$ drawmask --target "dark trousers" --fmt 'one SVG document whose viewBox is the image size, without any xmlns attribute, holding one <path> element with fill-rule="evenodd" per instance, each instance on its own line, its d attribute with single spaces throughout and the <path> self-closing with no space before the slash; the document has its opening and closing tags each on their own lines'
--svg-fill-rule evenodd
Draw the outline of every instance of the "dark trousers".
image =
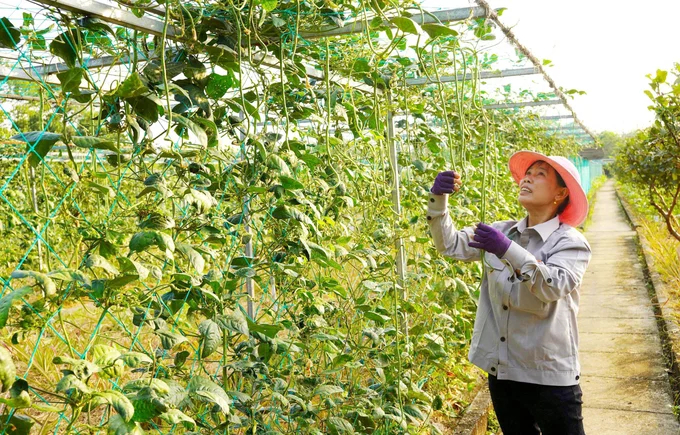
<svg viewBox="0 0 680 435">
<path fill-rule="evenodd" d="M 585 435 L 583 424 L 582 409 L 582 392 L 579 385 L 562 387 L 541 385 L 505 380 L 498 380 L 496 376 L 489 375 L 489 389 L 495 411 L 504 435 Z"/>
</svg>

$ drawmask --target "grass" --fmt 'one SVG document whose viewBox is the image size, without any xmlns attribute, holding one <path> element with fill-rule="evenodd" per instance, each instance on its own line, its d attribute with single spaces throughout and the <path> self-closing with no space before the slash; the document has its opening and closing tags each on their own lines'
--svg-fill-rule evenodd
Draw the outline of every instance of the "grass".
<svg viewBox="0 0 680 435">
<path fill-rule="evenodd" d="M 664 223 L 661 219 L 648 204 L 646 198 L 639 192 L 629 186 L 619 184 L 619 191 L 624 197 L 630 206 L 639 226 L 638 231 L 645 237 L 650 247 L 655 270 L 659 273 L 661 280 L 667 285 L 667 289 L 674 298 L 674 308 L 679 314 L 675 317 L 680 318 L 680 242 L 670 235 Z"/>
<path fill-rule="evenodd" d="M 594 210 L 594 206 L 596 201 L 596 194 L 599 189 L 604 185 L 607 180 L 606 176 L 602 175 L 602 176 L 596 178 L 592 181 L 590 189 L 587 195 L 589 206 L 588 214 L 585 221 L 583 225 L 584 230 L 588 228 L 592 220 L 592 214 Z"/>
</svg>

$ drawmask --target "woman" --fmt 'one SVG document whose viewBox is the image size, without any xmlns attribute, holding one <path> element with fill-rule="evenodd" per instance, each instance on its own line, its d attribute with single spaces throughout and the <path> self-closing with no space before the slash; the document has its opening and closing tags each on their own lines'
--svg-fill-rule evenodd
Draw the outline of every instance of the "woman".
<svg viewBox="0 0 680 435">
<path fill-rule="evenodd" d="M 489 374 L 489 387 L 493 404 L 504 435 L 558 434 L 583 435 L 581 390 L 578 384 L 580 374 L 577 321 L 580 285 L 591 256 L 591 250 L 583 235 L 574 228 L 582 223 L 588 212 L 587 198 L 580 184 L 580 177 L 574 165 L 564 157 L 549 157 L 536 152 L 522 151 L 511 156 L 509 163 L 510 171 L 519 188 L 518 200 L 528 214 L 523 220 L 496 222 L 490 225 L 480 224 L 457 232 L 447 211 L 448 195 L 458 191 L 462 183 L 459 175 L 453 171 L 438 173 L 431 191 L 427 216 L 435 246 L 444 255 L 464 261 L 484 260 L 487 265 L 481 288 L 469 357 L 471 362 Z"/>
</svg>

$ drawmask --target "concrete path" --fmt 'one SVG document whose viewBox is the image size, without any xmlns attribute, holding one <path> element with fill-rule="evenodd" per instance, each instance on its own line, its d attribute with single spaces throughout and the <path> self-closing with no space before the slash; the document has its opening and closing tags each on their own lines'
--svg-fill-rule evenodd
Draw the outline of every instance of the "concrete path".
<svg viewBox="0 0 680 435">
<path fill-rule="evenodd" d="M 580 310 L 578 317 L 580 334 L 581 384 L 583 390 L 585 430 L 588 435 L 680 435 L 680 425 L 672 412 L 673 403 L 667 373 L 665 369 L 656 321 L 644 282 L 642 267 L 638 259 L 634 233 L 627 222 L 615 194 L 613 182 L 609 180 L 597 194 L 592 222 L 585 235 L 592 246 L 593 256 L 581 289 Z"/>
</svg>

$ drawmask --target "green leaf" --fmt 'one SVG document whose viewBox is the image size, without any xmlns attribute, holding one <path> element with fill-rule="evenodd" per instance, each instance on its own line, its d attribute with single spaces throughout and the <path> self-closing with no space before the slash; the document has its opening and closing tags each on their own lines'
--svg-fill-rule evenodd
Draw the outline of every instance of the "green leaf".
<svg viewBox="0 0 680 435">
<path fill-rule="evenodd" d="M 64 92 L 79 92 L 81 82 L 83 77 L 84 71 L 82 68 L 75 67 L 65 71 L 57 73 L 57 77 L 61 84 L 62 90 Z"/>
<path fill-rule="evenodd" d="M 278 170 L 280 175 L 288 176 L 292 175 L 290 169 L 285 161 L 279 156 L 275 154 L 271 154 L 267 156 L 266 164 L 269 168 Z"/>
<path fill-rule="evenodd" d="M 116 196 L 116 192 L 111 188 L 94 182 L 88 181 L 83 181 L 83 186 L 87 187 L 93 191 L 99 196 L 114 198 Z"/>
<path fill-rule="evenodd" d="M 137 115 L 151 123 L 155 123 L 159 118 L 159 103 L 153 98 L 149 98 L 149 95 L 127 98 L 126 100 L 130 105 L 132 109 Z"/>
<path fill-rule="evenodd" d="M 228 413 L 231 400 L 223 388 L 201 375 L 192 377 L 187 386 L 188 393 L 202 401 L 207 401 L 215 404 L 219 406 L 223 413 Z"/>
<path fill-rule="evenodd" d="M 133 235 L 129 243 L 129 247 L 130 251 L 135 252 L 142 252 L 150 247 L 158 244 L 158 236 L 156 232 L 152 231 L 147 231 L 145 232 L 140 232 Z"/>
<path fill-rule="evenodd" d="M 97 392 L 93 394 L 93 397 L 98 397 L 103 399 L 107 403 L 111 405 L 126 422 L 130 421 L 134 413 L 134 407 L 128 398 L 121 392 L 113 390 L 106 390 L 108 391 Z"/>
<path fill-rule="evenodd" d="M 5 433 L 9 435 L 28 435 L 35 433 L 32 429 L 36 422 L 33 418 L 17 413 L 8 414 L 6 409 L 5 412 L 0 417 L 0 418 L 5 426 L 0 426 L 5 428 L 6 432 Z"/>
<path fill-rule="evenodd" d="M 201 338 L 202 351 L 201 352 L 201 358 L 205 358 L 207 357 L 216 351 L 222 340 L 222 334 L 219 325 L 210 319 L 206 319 L 201 322 L 198 328 Z"/>
<path fill-rule="evenodd" d="M 9 351 L 2 346 L 0 346 L 0 391 L 3 393 L 7 392 L 15 382 L 16 374 L 16 368 L 11 355 Z"/>
<path fill-rule="evenodd" d="M 126 257 L 117 257 L 118 262 L 122 272 L 128 274 L 138 275 L 142 279 L 146 279 L 149 274 L 149 270 L 139 262 L 132 260 Z"/>
<path fill-rule="evenodd" d="M 390 317 L 373 311 L 369 311 L 365 313 L 364 314 L 365 317 L 371 320 L 373 320 L 379 324 L 383 324 L 391 319 L 390 318 Z"/>
<path fill-rule="evenodd" d="M 180 334 L 175 333 L 168 330 L 161 329 L 154 332 L 158 335 L 161 340 L 162 347 L 167 350 L 171 349 L 178 344 L 182 343 L 187 341 L 187 338 Z"/>
<path fill-rule="evenodd" d="M 140 228 L 159 230 L 168 229 L 172 229 L 175 227 L 176 223 L 174 219 L 161 213 L 155 212 L 151 212 L 147 217 L 147 219 L 139 224 Z"/>
<path fill-rule="evenodd" d="M 421 25 L 422 29 L 427 32 L 430 38 L 436 38 L 440 36 L 458 36 L 458 32 L 452 29 L 447 26 L 435 23 L 427 23 Z"/>
<path fill-rule="evenodd" d="M 207 135 L 207 147 L 214 147 L 218 145 L 218 130 L 216 125 L 214 121 L 197 116 L 195 116 L 191 119 L 196 123 L 202 125 L 204 130 Z"/>
<path fill-rule="evenodd" d="M 228 314 L 217 316 L 216 320 L 218 324 L 222 329 L 242 334 L 249 337 L 249 332 L 248 323 L 246 319 L 240 311 L 241 310 L 235 310 Z"/>
<path fill-rule="evenodd" d="M 255 323 L 248 319 L 247 320 L 249 331 L 254 332 L 260 333 L 270 338 L 275 338 L 279 331 L 283 330 L 283 326 L 279 324 L 271 324 Z"/>
<path fill-rule="evenodd" d="M 138 422 L 129 421 L 125 421 L 119 414 L 113 414 L 109 419 L 107 431 L 107 435 L 144 435 L 144 432 Z"/>
<path fill-rule="evenodd" d="M 38 284 L 42 287 L 44 292 L 46 296 L 50 296 L 56 294 L 56 286 L 54 282 L 47 275 L 40 272 L 30 271 L 17 270 L 12 272 L 11 278 L 16 279 L 20 279 L 28 277 L 34 278 Z"/>
<path fill-rule="evenodd" d="M 183 116 L 178 114 L 173 114 L 172 119 L 176 121 L 194 135 L 198 140 L 198 142 L 201 146 L 206 147 L 208 146 L 208 136 L 205 130 L 196 123 L 189 119 Z"/>
<path fill-rule="evenodd" d="M 279 205 L 272 213 L 272 217 L 276 218 L 277 219 L 289 219 L 293 217 L 293 214 L 291 210 L 285 205 Z"/>
<path fill-rule="evenodd" d="M 17 409 L 27 408 L 31 407 L 31 398 L 28 392 L 29 385 L 27 381 L 23 379 L 17 379 L 12 385 L 10 389 L 10 399 L 6 399 L 0 398 L 0 403 L 4 403 L 10 407 Z"/>
<path fill-rule="evenodd" d="M 256 272 L 253 268 L 249 267 L 243 267 L 235 271 L 235 275 L 238 277 L 243 278 L 251 278 L 255 276 L 256 276 Z"/>
<path fill-rule="evenodd" d="M 313 395 L 318 395 L 323 398 L 328 397 L 334 394 L 340 394 L 345 391 L 343 388 L 336 385 L 319 385 L 315 390 Z"/>
<path fill-rule="evenodd" d="M 123 368 L 124 364 L 122 360 L 118 360 L 121 355 L 119 351 L 113 347 L 101 344 L 97 344 L 92 347 L 91 355 L 94 363 L 101 367 L 107 378 L 117 378 L 123 374 Z"/>
<path fill-rule="evenodd" d="M 172 425 L 183 424 L 187 427 L 194 429 L 196 426 L 194 419 L 193 419 L 177 409 L 171 409 L 166 412 L 158 416 L 167 423 Z"/>
<path fill-rule="evenodd" d="M 122 98 L 128 98 L 141 96 L 149 92 L 148 88 L 143 81 L 138 71 L 135 71 L 127 77 L 119 86 L 116 90 L 114 95 Z"/>
<path fill-rule="evenodd" d="M 148 379 L 144 379 L 139 379 L 129 382 L 123 387 L 123 391 L 128 392 L 136 392 L 141 390 L 145 388 L 149 388 L 160 395 L 164 395 L 168 394 L 172 390 L 169 384 L 162 380 L 157 378 Z"/>
<path fill-rule="evenodd" d="M 21 133 L 14 136 L 10 139 L 25 141 L 27 144 L 27 152 L 30 151 L 30 147 L 34 146 L 33 150 L 29 155 L 28 159 L 30 167 L 35 167 L 40 164 L 56 142 L 64 139 L 61 134 L 39 131 L 32 131 L 25 133 Z"/>
<path fill-rule="evenodd" d="M 667 71 L 658 69 L 656 72 L 656 77 L 654 78 L 654 82 L 659 83 L 665 83 L 665 82 L 667 79 L 668 72 Z"/>
<path fill-rule="evenodd" d="M 68 366 L 70 372 L 80 380 L 86 380 L 95 373 L 100 372 L 100 367 L 92 362 L 82 359 L 76 359 L 64 356 L 57 356 L 52 359 L 52 364 L 64 364 Z"/>
<path fill-rule="evenodd" d="M 21 32 L 17 29 L 14 26 L 5 16 L 0 21 L 0 47 L 15 49 L 21 38 Z"/>
<path fill-rule="evenodd" d="M 214 99 L 218 99 L 225 95 L 225 94 L 234 84 L 233 77 L 231 74 L 225 75 L 220 75 L 215 73 L 211 73 L 209 77 L 206 87 L 205 91 L 208 96 Z"/>
<path fill-rule="evenodd" d="M 50 45 L 50 52 L 55 55 L 63 59 L 67 65 L 71 68 L 75 67 L 78 59 L 78 53 L 80 53 L 83 39 L 84 39 L 81 30 L 71 29 L 70 30 L 60 34 L 54 39 Z"/>
<path fill-rule="evenodd" d="M 201 254 L 195 250 L 192 246 L 184 243 L 178 242 L 176 245 L 176 249 L 184 255 L 189 261 L 199 275 L 203 275 L 205 265 L 205 261 Z"/>
<path fill-rule="evenodd" d="M 354 429 L 350 422 L 345 419 L 338 417 L 328 417 L 327 424 L 330 434 L 334 435 L 347 434 L 355 434 Z"/>
<path fill-rule="evenodd" d="M 120 359 L 128 366 L 134 368 L 146 365 L 149 365 L 153 364 L 153 359 L 147 355 L 143 353 L 138 352 L 134 352 L 130 351 L 132 352 L 127 352 L 120 356 Z"/>
<path fill-rule="evenodd" d="M 213 196 L 209 192 L 192 189 L 182 198 L 182 206 L 187 207 L 185 206 L 193 205 L 197 210 L 198 214 L 204 214 L 217 205 L 217 202 Z"/>
<path fill-rule="evenodd" d="M 417 25 L 414 21 L 409 18 L 405 17 L 395 17 L 391 19 L 390 18 L 390 22 L 396 26 L 400 30 L 406 33 L 417 35 L 419 34 Z"/>
<path fill-rule="evenodd" d="M 69 282 L 79 282 L 88 287 L 91 285 L 91 280 L 82 272 L 77 270 L 69 269 L 60 269 L 49 272 L 47 276 L 51 279 L 55 280 L 59 280 Z"/>
<path fill-rule="evenodd" d="M 8 318 L 10 309 L 15 301 L 20 299 L 25 296 L 33 292 L 32 288 L 28 286 L 25 286 L 9 293 L 3 296 L 0 300 L 0 328 L 2 328 L 6 325 Z"/>
<path fill-rule="evenodd" d="M 287 190 L 296 190 L 303 189 L 304 185 L 298 181 L 293 178 L 287 176 L 281 175 L 280 174 L 279 179 L 283 187 Z"/>
<path fill-rule="evenodd" d="M 87 258 L 84 263 L 86 267 L 91 268 L 95 268 L 95 267 L 103 269 L 107 272 L 113 275 L 118 275 L 119 273 L 118 269 L 110 263 L 107 259 L 100 255 L 96 254 L 90 254 Z"/>
<path fill-rule="evenodd" d="M 88 149 L 92 148 L 111 151 L 119 154 L 120 151 L 113 140 L 98 137 L 84 136 L 74 136 L 71 140 L 77 147 L 82 148 Z"/>
<path fill-rule="evenodd" d="M 139 275 L 135 274 L 122 274 L 113 279 L 104 281 L 106 288 L 115 289 L 123 287 L 126 285 L 139 279 Z"/>
<path fill-rule="evenodd" d="M 262 6 L 265 11 L 270 12 L 274 11 L 276 9 L 277 5 L 277 0 L 258 0 L 258 3 Z"/>
<path fill-rule="evenodd" d="M 55 390 L 57 393 L 62 392 L 70 394 L 75 390 L 85 394 L 90 394 L 92 391 L 83 381 L 73 374 L 68 373 L 57 384 Z"/>
</svg>

